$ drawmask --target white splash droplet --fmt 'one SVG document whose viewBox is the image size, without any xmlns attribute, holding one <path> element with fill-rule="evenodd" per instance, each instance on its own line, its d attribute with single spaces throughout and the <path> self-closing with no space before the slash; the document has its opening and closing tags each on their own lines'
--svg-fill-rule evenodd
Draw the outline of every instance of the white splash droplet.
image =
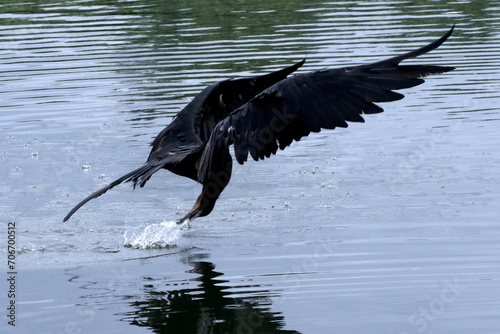
<svg viewBox="0 0 500 334">
<path fill-rule="evenodd" d="M 177 243 L 179 238 L 188 227 L 189 221 L 179 224 L 174 221 L 164 221 L 158 224 L 141 225 L 132 229 L 131 231 L 125 231 L 124 236 L 125 239 L 124 246 L 141 249 L 160 248 L 166 248 L 175 246 Z"/>
</svg>

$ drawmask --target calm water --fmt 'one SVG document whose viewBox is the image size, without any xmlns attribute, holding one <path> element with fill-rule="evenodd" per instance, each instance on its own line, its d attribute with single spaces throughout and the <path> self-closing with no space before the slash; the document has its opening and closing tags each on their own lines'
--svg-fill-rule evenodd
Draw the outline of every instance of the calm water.
<svg viewBox="0 0 500 334">
<path fill-rule="evenodd" d="M 500 329 L 500 189 L 500 110 L 500 1 L 356 1 L 334 2 L 274 1 L 108 1 L 104 0 L 24 2 L 5 0 L 0 5 L 0 204 L 2 268 L 0 329 L 12 329 L 7 323 L 7 222 L 16 222 L 16 333 L 451 333 L 497 333 Z M 366 116 L 366 123 L 311 136 L 268 160 L 235 167 L 232 180 L 210 216 L 196 220 L 186 229 L 174 229 L 169 224 L 189 211 L 201 189 L 195 183 L 167 172 L 157 173 L 145 188 L 134 191 L 124 185 L 89 203 L 64 225 L 61 220 L 78 200 L 143 163 L 149 152 L 148 143 L 197 92 L 213 81 L 268 72 L 307 57 L 303 71 L 368 62 L 418 47 L 442 35 L 453 24 L 458 25 L 454 34 L 441 48 L 415 62 L 457 66 L 455 71 L 428 79 L 424 85 L 404 91 L 404 100 L 383 105 L 385 113 Z"/>
</svg>

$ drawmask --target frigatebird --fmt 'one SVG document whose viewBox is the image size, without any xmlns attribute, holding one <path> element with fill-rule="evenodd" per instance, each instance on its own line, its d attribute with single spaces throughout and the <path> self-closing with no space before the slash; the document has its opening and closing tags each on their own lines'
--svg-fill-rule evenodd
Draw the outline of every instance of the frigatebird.
<svg viewBox="0 0 500 334">
<path fill-rule="evenodd" d="M 151 144 L 152 148 L 146 163 L 90 195 L 74 207 L 62 221 L 67 221 L 78 209 L 90 200 L 100 196 L 110 189 L 124 182 L 132 182 L 134 189 L 138 185 L 142 188 L 153 174 L 164 168 L 176 174 L 187 177 L 202 184 L 202 191 L 193 207 L 179 222 L 191 221 L 195 218 L 208 215 L 213 209 L 217 199 L 230 180 L 232 169 L 232 158 L 229 151 L 230 144 L 234 146 L 234 155 L 239 164 L 246 162 L 249 154 L 256 161 L 267 158 L 305 136 L 321 130 L 348 126 L 347 122 L 365 122 L 361 115 L 379 113 L 384 110 L 373 102 L 397 101 L 405 96 L 393 90 L 409 88 L 423 83 L 426 76 L 451 71 L 455 67 L 430 65 L 399 65 L 403 60 L 415 58 L 439 47 L 453 33 L 454 25 L 445 35 L 428 45 L 404 54 L 370 64 L 332 69 L 326 69 L 289 76 L 304 64 L 304 60 L 284 69 L 261 76 L 223 80 L 205 88 L 179 112 L 170 124 L 160 132 Z"/>
</svg>

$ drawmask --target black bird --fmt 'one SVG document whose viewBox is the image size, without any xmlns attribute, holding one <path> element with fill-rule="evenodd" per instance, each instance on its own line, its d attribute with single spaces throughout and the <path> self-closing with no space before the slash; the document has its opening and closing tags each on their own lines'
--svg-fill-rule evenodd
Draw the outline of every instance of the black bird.
<svg viewBox="0 0 500 334">
<path fill-rule="evenodd" d="M 304 64 L 305 60 L 284 69 L 266 75 L 250 78 L 230 79 L 214 83 L 206 88 L 178 113 L 171 123 L 159 133 L 152 143 L 152 149 L 145 164 L 90 195 L 74 207 L 63 220 L 67 221 L 83 204 L 123 182 L 132 182 L 134 188 L 138 185 L 142 188 L 153 174 L 162 168 L 186 177 L 203 184 L 202 192 L 191 210 L 178 223 L 210 214 L 217 199 L 230 180 L 232 168 L 232 159 L 228 147 L 234 143 L 234 153 L 238 163 L 243 164 L 250 154 L 254 160 L 268 158 L 273 154 L 312 132 L 339 127 L 347 127 L 347 122 L 364 122 L 361 114 L 381 113 L 383 109 L 372 102 L 385 102 L 399 100 L 405 96 L 392 90 L 408 88 L 422 84 L 425 76 L 451 71 L 455 67 L 426 65 L 399 66 L 403 60 L 417 57 L 439 47 L 453 33 L 454 25 L 444 36 L 422 48 L 384 60 L 364 65 L 323 70 L 287 77 Z"/>
</svg>

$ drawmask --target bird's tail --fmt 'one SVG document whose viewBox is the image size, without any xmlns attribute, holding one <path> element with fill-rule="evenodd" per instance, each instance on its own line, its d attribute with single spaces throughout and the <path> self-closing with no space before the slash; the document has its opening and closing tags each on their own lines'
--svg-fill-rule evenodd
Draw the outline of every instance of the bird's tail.
<svg viewBox="0 0 500 334">
<path fill-rule="evenodd" d="M 66 216 L 62 221 L 65 222 L 79 209 L 85 204 L 92 199 L 99 197 L 110 189 L 124 182 L 133 182 L 134 189 L 138 183 L 142 188 L 149 178 L 157 171 L 163 167 L 163 164 L 154 163 L 156 164 L 147 163 L 144 165 L 136 169 L 112 182 L 108 185 L 93 193 L 76 205 Z"/>
</svg>

